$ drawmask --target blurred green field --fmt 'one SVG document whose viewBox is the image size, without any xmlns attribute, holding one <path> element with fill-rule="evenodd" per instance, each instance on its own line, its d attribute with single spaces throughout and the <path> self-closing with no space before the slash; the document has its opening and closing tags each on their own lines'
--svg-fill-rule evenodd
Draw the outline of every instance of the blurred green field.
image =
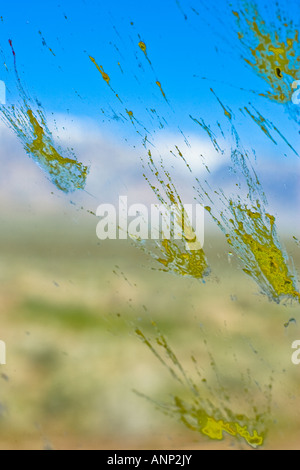
<svg viewBox="0 0 300 470">
<path fill-rule="evenodd" d="M 1 220 L 0 247 L 0 295 L 1 315 L 0 338 L 7 344 L 7 366 L 0 366 L 0 449 L 128 449 L 247 448 L 238 441 L 228 437 L 222 442 L 213 442 L 185 428 L 183 424 L 164 415 L 150 403 L 133 393 L 133 388 L 156 400 L 167 400 L 177 387 L 167 371 L 133 332 L 138 327 L 148 335 L 153 334 L 152 319 L 156 322 L 188 372 L 195 378 L 191 355 L 195 356 L 209 384 L 215 388 L 219 378 L 230 396 L 230 405 L 241 413 L 249 408 L 249 397 L 244 393 L 246 377 L 251 377 L 250 396 L 260 411 L 267 408 L 267 391 L 273 380 L 272 405 L 265 448 L 300 448 L 300 411 L 299 388 L 300 368 L 291 364 L 292 342 L 300 338 L 298 324 L 283 325 L 291 318 L 297 318 L 299 307 L 290 304 L 280 305 L 273 304 L 260 294 L 257 287 L 241 270 L 237 258 L 228 256 L 228 250 L 221 237 L 207 234 L 205 247 L 213 272 L 206 284 L 160 272 L 157 265 L 144 253 L 129 242 L 98 242 L 95 235 L 95 218 L 80 213 L 73 217 L 3 216 Z M 299 267 L 299 249 L 287 240 L 289 251 L 294 255 L 295 263 Z M 209 352 L 213 357 L 219 371 L 218 379 L 212 367 Z"/>
</svg>

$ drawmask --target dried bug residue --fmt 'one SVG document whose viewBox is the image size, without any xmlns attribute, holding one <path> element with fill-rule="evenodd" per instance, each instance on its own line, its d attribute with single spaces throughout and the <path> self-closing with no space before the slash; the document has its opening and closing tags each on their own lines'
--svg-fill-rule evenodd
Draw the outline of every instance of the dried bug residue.
<svg viewBox="0 0 300 470">
<path fill-rule="evenodd" d="M 222 189 L 215 191 L 207 184 L 203 184 L 197 179 L 200 189 L 198 193 L 208 212 L 226 236 L 227 241 L 237 254 L 243 264 L 243 271 L 257 282 L 262 292 L 266 294 L 272 301 L 279 302 L 285 298 L 291 298 L 299 302 L 300 296 L 298 291 L 296 274 L 292 274 L 288 258 L 281 245 L 276 231 L 275 217 L 266 212 L 267 200 L 257 175 L 250 162 L 250 157 L 248 153 L 243 147 L 237 130 L 233 123 L 233 119 L 230 112 L 224 104 L 220 103 L 230 124 L 233 143 L 230 150 L 232 166 L 236 179 L 238 190 L 245 192 L 245 200 L 239 196 L 233 197 L 227 197 Z M 216 200 L 216 194 L 224 209 L 217 211 L 214 207 Z M 202 127 L 206 129 L 206 125 Z"/>
<path fill-rule="evenodd" d="M 187 251 L 184 247 L 184 242 L 180 243 L 168 240 L 163 240 L 160 245 L 161 255 L 160 257 L 155 256 L 158 262 L 162 264 L 164 267 L 163 271 L 170 272 L 182 276 L 189 276 L 195 279 L 202 279 L 209 274 L 209 271 L 204 251 L 202 250 Z"/>
<path fill-rule="evenodd" d="M 148 157 L 148 167 L 152 176 L 155 180 L 155 183 L 151 183 L 148 177 L 144 175 L 146 180 L 159 201 L 167 211 L 171 211 L 176 207 L 177 209 L 175 215 L 177 224 L 182 230 L 182 240 L 169 240 L 165 239 L 156 242 L 156 246 L 160 252 L 159 255 L 150 252 L 157 261 L 164 266 L 163 271 L 170 272 L 182 276 L 189 276 L 196 279 L 204 279 L 210 272 L 206 256 L 199 240 L 198 240 L 188 216 L 185 211 L 183 203 L 170 175 L 161 162 L 160 168 L 157 167 L 153 159 L 151 152 L 149 150 Z"/>
<path fill-rule="evenodd" d="M 124 113 L 128 117 L 130 122 L 136 130 L 139 135 L 142 136 L 142 132 L 147 132 L 147 130 L 142 123 L 138 121 L 135 116 L 133 111 L 127 108 L 123 104 L 123 102 L 119 95 L 113 88 L 111 84 L 111 78 L 104 70 L 103 66 L 98 64 L 95 59 L 91 56 L 89 56 L 90 60 L 95 66 L 98 71 L 101 75 L 103 80 L 107 83 L 108 86 L 115 96 L 120 104 L 120 102 L 124 110 L 118 114 L 115 113 L 115 119 L 120 120 L 118 119 L 125 120 Z"/>
<path fill-rule="evenodd" d="M 144 41 L 140 40 L 138 44 L 139 47 L 144 54 L 153 72 L 154 74 L 155 72 L 153 66 L 148 54 L 147 47 L 146 43 Z M 155 85 L 159 88 L 162 95 L 166 102 L 169 104 L 169 102 L 166 95 L 161 83 L 161 81 L 156 78 Z"/>
<path fill-rule="evenodd" d="M 240 198 L 227 200 L 223 194 L 221 198 L 226 208 L 220 214 L 214 211 L 211 206 L 206 206 L 206 210 L 210 213 L 215 221 L 226 237 L 227 241 L 237 254 L 243 265 L 243 271 L 253 279 L 258 285 L 263 293 L 267 295 L 269 299 L 279 303 L 281 300 L 290 298 L 300 302 L 300 296 L 297 284 L 297 279 L 296 274 L 293 274 L 288 257 L 280 243 L 277 234 L 275 222 L 275 217 L 267 213 L 258 200 L 255 206 L 244 204 Z"/>
<path fill-rule="evenodd" d="M 140 49 L 143 51 L 147 58 L 147 47 L 145 43 L 146 42 L 140 41 L 138 45 L 139 45 Z"/>
<path fill-rule="evenodd" d="M 245 415 L 237 414 L 230 410 L 231 404 L 224 388 L 214 392 L 200 373 L 198 368 L 196 359 L 192 357 L 198 376 L 197 380 L 202 384 L 200 388 L 188 375 L 162 333 L 160 332 L 155 323 L 153 323 L 156 333 L 154 338 L 150 339 L 139 329 L 135 331 L 137 336 L 149 349 L 164 367 L 167 369 L 171 376 L 181 388 L 182 397 L 178 394 L 172 397 L 171 402 L 166 403 L 156 401 L 138 393 L 139 396 L 146 398 L 163 412 L 173 418 L 177 419 L 189 429 L 213 440 L 221 441 L 228 435 L 244 441 L 245 443 L 254 448 L 261 447 L 264 443 L 266 430 L 264 421 L 265 419 L 264 413 L 258 414 L 257 409 L 254 405 L 252 411 L 254 417 L 251 419 Z M 205 397 L 207 390 L 209 394 L 209 398 Z"/>
<path fill-rule="evenodd" d="M 173 183 L 170 175 L 165 169 L 163 165 L 158 169 L 155 164 L 150 149 L 148 155 L 148 168 L 156 183 L 151 185 L 148 177 L 144 175 L 152 190 L 155 194 L 158 200 L 168 212 L 174 214 L 174 206 L 178 208 L 175 215 L 176 221 L 182 229 L 182 240 L 175 240 L 163 239 L 162 232 L 160 240 L 155 243 L 156 249 L 152 250 L 150 243 L 146 244 L 146 249 L 151 256 L 163 266 L 162 271 L 169 272 L 182 276 L 190 276 L 196 279 L 204 279 L 210 272 L 205 254 L 201 246 L 200 241 L 195 238 L 195 233 L 187 215 L 184 211 L 183 203 Z M 125 112 L 129 119 L 129 122 L 136 128 L 137 132 L 143 139 L 143 146 L 147 148 L 148 140 L 147 134 L 144 138 L 142 134 L 148 130 L 136 118 L 133 111 L 125 107 Z M 103 67 L 98 65 L 94 58 L 89 57 L 101 74 L 103 79 L 115 94 L 110 84 L 110 78 L 104 71 Z M 147 53 L 147 46 L 143 41 L 139 41 L 139 46 L 153 70 L 152 65 Z M 160 82 L 155 81 L 167 103 L 167 99 Z M 152 114 L 156 115 L 156 111 L 151 108 Z M 179 150 L 181 158 L 185 159 Z M 164 127 L 160 121 L 160 128 Z M 184 224 L 181 222 L 184 218 Z"/>
<path fill-rule="evenodd" d="M 0 111 L 2 119 L 16 134 L 22 143 L 24 148 L 28 154 L 35 162 L 47 175 L 50 181 L 60 190 L 67 193 L 77 191 L 75 190 L 84 189 L 89 171 L 89 168 L 78 161 L 73 153 L 69 150 L 64 150 L 55 144 L 53 137 L 47 125 L 46 118 L 39 104 L 37 111 L 32 110 L 35 104 L 27 95 L 24 90 L 19 77 L 16 66 L 16 55 L 11 41 L 9 41 L 13 53 L 16 77 L 21 103 L 18 107 L 14 106 L 4 106 L 0 107 Z"/>
<path fill-rule="evenodd" d="M 241 203 L 235 203 L 231 200 L 229 204 L 229 208 L 232 216 L 227 222 L 227 226 L 230 230 L 226 235 L 228 243 L 234 247 L 242 258 L 245 265 L 244 272 L 254 278 L 265 293 L 272 299 L 278 302 L 283 298 L 289 297 L 300 302 L 300 295 L 296 287 L 296 278 L 289 272 L 287 256 L 284 253 L 282 247 L 277 239 L 275 227 L 275 218 L 269 214 L 265 212 L 258 202 L 256 207 L 249 208 L 245 205 Z"/>
<path fill-rule="evenodd" d="M 158 86 L 160 90 L 162 95 L 167 102 L 168 102 L 167 99 L 166 95 L 163 89 L 160 81 L 156 81 L 156 85 Z"/>
<path fill-rule="evenodd" d="M 94 57 L 91 56 L 89 57 L 92 62 L 95 66 L 101 75 L 104 81 L 109 85 L 110 85 L 110 78 L 108 74 L 104 71 L 103 66 L 99 66 Z"/>
<path fill-rule="evenodd" d="M 141 40 L 140 35 L 139 37 L 140 41 L 139 41 L 138 45 L 141 50 L 144 54 L 148 62 L 151 67 L 152 71 L 153 69 L 153 67 L 150 59 L 148 53 L 147 46 L 145 42 Z"/>
<path fill-rule="evenodd" d="M 258 285 L 263 293 L 267 295 L 269 299 L 278 303 L 284 299 L 291 298 L 299 302 L 300 300 L 300 295 L 298 291 L 296 274 L 292 274 L 289 264 L 289 260 L 282 247 L 278 239 L 275 221 L 275 217 L 267 213 L 263 205 L 257 200 L 254 206 L 250 201 L 246 204 L 238 196 L 236 200 L 228 199 L 222 193 L 220 199 L 224 205 L 224 209 L 220 214 L 213 210 L 211 206 L 206 206 L 206 210 L 211 214 L 214 220 L 226 236 L 227 241 L 237 254 L 243 265 L 243 271 L 253 279 Z"/>
<path fill-rule="evenodd" d="M 243 57 L 247 64 L 251 66 L 256 72 L 260 76 L 271 86 L 272 91 L 260 94 L 280 103 L 287 103 L 291 101 L 292 90 L 291 86 L 294 80 L 300 79 L 300 61 L 299 32 L 295 27 L 291 20 L 288 24 L 278 12 L 277 15 L 276 26 L 268 24 L 268 18 L 263 18 L 259 12 L 257 7 L 254 3 L 243 2 L 243 7 L 238 11 L 233 12 L 236 18 L 238 26 L 238 36 L 243 47 Z"/>
<path fill-rule="evenodd" d="M 6 107 L 1 110 L 3 119 L 14 131 L 22 143 L 25 149 L 28 154 L 48 176 L 58 189 L 67 193 L 75 191 L 80 189 L 84 189 L 88 173 L 88 167 L 77 161 L 75 155 L 69 150 L 65 151 L 60 148 L 54 143 L 52 135 L 47 126 L 45 117 L 40 108 L 35 114 L 24 98 L 24 103 L 20 108 L 10 107 Z"/>
<path fill-rule="evenodd" d="M 238 132 L 234 125 L 234 113 L 225 105 L 211 89 L 221 107 L 226 119 L 230 124 L 230 131 L 226 134 L 219 125 L 220 139 L 210 124 L 205 123 L 203 118 L 190 116 L 191 120 L 208 135 L 215 151 L 221 159 L 226 152 L 230 138 L 234 139 L 230 152 L 233 173 L 236 179 L 236 188 L 245 193 L 245 198 L 235 197 L 226 197 L 222 189 L 214 187 L 215 182 L 211 181 L 210 188 L 206 187 L 206 183 L 195 177 L 199 189 L 198 194 L 220 229 L 222 230 L 231 246 L 236 252 L 242 263 L 244 272 L 257 282 L 261 290 L 277 303 L 286 296 L 298 299 L 296 276 L 292 274 L 287 258 L 277 236 L 275 222 L 270 226 L 270 219 L 266 216 L 268 212 L 266 208 L 267 201 L 260 182 L 252 166 L 249 154 L 243 149 Z M 162 239 L 155 244 L 160 254 L 152 252 L 149 243 L 149 252 L 163 267 L 163 271 L 172 272 L 182 276 L 190 276 L 197 279 L 204 279 L 209 273 L 208 263 L 202 247 L 196 250 L 187 250 L 184 241 Z M 177 205 L 178 209 L 177 219 L 182 216 L 183 204 L 170 175 L 166 170 L 163 161 L 158 168 L 154 161 L 150 149 L 148 155 L 148 169 L 154 182 L 144 175 L 147 181 L 158 200 L 168 211 L 172 205 Z M 254 109 L 255 113 L 251 111 L 249 107 L 243 107 L 246 112 L 273 143 L 277 143 L 274 136 L 279 136 L 296 153 L 294 148 L 277 128 Z M 140 41 L 139 46 L 153 69 L 145 42 Z M 185 164 L 189 173 L 194 177 L 188 161 L 178 149 L 178 153 Z M 133 125 L 137 122 L 132 111 L 126 109 L 126 113 Z M 225 208 L 222 212 L 215 210 L 215 203 L 221 202 Z M 203 155 L 205 166 L 210 175 L 209 161 Z M 260 217 L 251 217 L 252 207 Z M 143 141 L 143 146 L 147 148 L 147 135 Z M 105 74 L 104 80 L 109 84 L 108 79 Z M 103 77 L 104 70 L 100 69 Z"/>
<path fill-rule="evenodd" d="M 101 75 L 103 80 L 104 80 L 114 94 L 117 99 L 122 103 L 122 101 L 119 96 L 112 87 L 110 81 L 111 83 L 111 78 L 104 70 L 103 66 L 98 64 L 95 58 L 91 56 L 89 56 L 89 58 L 96 68 Z"/>
<path fill-rule="evenodd" d="M 252 113 L 249 108 L 245 106 L 244 108 L 247 113 L 251 118 L 258 126 L 262 131 L 273 143 L 277 145 L 277 141 L 273 135 L 272 136 L 272 131 L 278 135 L 288 146 L 298 157 L 298 153 L 288 140 L 276 126 L 262 115 L 260 112 L 253 107 L 252 106 L 253 110 Z"/>
</svg>

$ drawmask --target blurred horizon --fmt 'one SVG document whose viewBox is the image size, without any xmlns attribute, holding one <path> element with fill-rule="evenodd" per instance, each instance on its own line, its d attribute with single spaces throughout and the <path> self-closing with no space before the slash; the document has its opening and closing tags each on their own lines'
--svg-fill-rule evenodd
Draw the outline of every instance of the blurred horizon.
<svg viewBox="0 0 300 470">
<path fill-rule="evenodd" d="M 127 196 L 130 204 L 140 203 L 149 206 L 158 202 L 142 175 L 142 166 L 139 160 L 140 154 L 139 150 L 131 148 L 118 139 L 106 134 L 102 135 L 96 124 L 91 121 L 90 125 L 69 118 L 68 124 L 73 130 L 67 133 L 67 141 L 64 133 L 57 142 L 66 146 L 71 143 L 79 160 L 90 166 L 90 172 L 88 176 L 86 190 L 75 193 L 65 194 L 57 190 L 42 171 L 31 159 L 12 132 L 0 123 L 0 136 L 2 144 L 0 151 L 0 164 L 5 170 L 1 175 L 0 195 L 1 199 L 0 205 L 2 213 L 10 214 L 14 211 L 22 211 L 26 208 L 39 214 L 53 213 L 59 211 L 72 217 L 76 208 L 96 212 L 98 205 L 108 203 L 118 207 L 119 196 Z M 293 157 L 276 168 L 268 158 L 264 165 L 258 164 L 259 175 L 268 198 L 270 210 L 276 217 L 276 223 L 284 236 L 291 232 L 293 236 L 299 235 L 299 221 L 293 216 L 297 211 L 300 200 L 299 179 L 295 166 L 300 169 L 300 159 Z M 203 174 L 203 170 L 200 155 L 204 148 L 212 160 L 212 172 L 216 186 L 230 190 L 231 176 L 229 158 L 218 159 L 214 156 L 207 140 L 197 139 L 189 160 L 196 176 Z M 195 203 L 189 175 L 183 173 L 180 163 L 174 157 L 169 168 L 180 185 L 180 192 L 184 203 Z M 206 215 L 206 230 L 214 233 L 218 230 Z M 168 144 L 162 143 L 162 149 L 168 148 Z"/>
</svg>

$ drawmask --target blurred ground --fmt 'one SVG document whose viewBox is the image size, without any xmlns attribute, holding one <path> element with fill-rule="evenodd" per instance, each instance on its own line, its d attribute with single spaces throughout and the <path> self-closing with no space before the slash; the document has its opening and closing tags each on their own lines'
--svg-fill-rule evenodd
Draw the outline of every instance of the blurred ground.
<svg viewBox="0 0 300 470">
<path fill-rule="evenodd" d="M 298 324 L 283 325 L 291 318 L 297 318 L 299 307 L 291 305 L 275 305 L 259 294 L 257 287 L 239 268 L 238 259 L 228 256 L 228 250 L 220 237 L 207 235 L 205 248 L 213 268 L 211 279 L 204 285 L 193 280 L 179 278 L 151 269 L 158 266 L 144 253 L 127 242 L 98 242 L 95 235 L 96 219 L 74 212 L 73 218 L 57 216 L 37 217 L 29 211 L 26 216 L 10 214 L 1 218 L 0 249 L 0 295 L 1 315 L 0 338 L 7 344 L 7 366 L 0 366 L 0 449 L 162 449 L 247 448 L 236 440 L 228 439 L 218 444 L 186 429 L 183 425 L 156 410 L 152 404 L 133 394 L 134 389 L 159 400 L 166 400 L 176 387 L 166 370 L 133 333 L 136 326 L 151 336 L 151 320 L 155 320 L 189 373 L 193 376 L 192 353 L 213 387 L 216 379 L 210 366 L 209 349 L 218 367 L 224 386 L 230 395 L 230 404 L 242 412 L 249 405 L 245 390 L 245 376 L 250 376 L 253 383 L 250 387 L 253 402 L 264 411 L 268 404 L 265 392 L 273 379 L 272 405 L 265 448 L 300 448 L 299 368 L 291 363 L 291 343 L 300 337 Z M 299 267 L 299 249 L 287 240 L 287 244 Z"/>
</svg>

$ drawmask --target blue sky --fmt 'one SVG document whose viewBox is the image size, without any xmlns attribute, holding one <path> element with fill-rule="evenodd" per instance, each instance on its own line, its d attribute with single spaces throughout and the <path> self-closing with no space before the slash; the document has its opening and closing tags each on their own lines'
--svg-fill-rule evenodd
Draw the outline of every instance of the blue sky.
<svg viewBox="0 0 300 470">
<path fill-rule="evenodd" d="M 9 70 L 13 71 L 13 59 L 7 39 L 12 39 L 16 53 L 18 68 L 22 82 L 31 95 L 39 99 L 47 113 L 59 113 L 92 118 L 102 127 L 114 133 L 129 137 L 132 130 L 106 118 L 124 111 L 125 107 L 133 112 L 148 130 L 146 108 L 155 108 L 160 115 L 165 117 L 172 131 L 180 125 L 185 132 L 197 130 L 189 116 L 202 117 L 212 124 L 221 118 L 222 112 L 210 90 L 211 85 L 224 102 L 237 109 L 250 101 L 271 115 L 276 114 L 288 133 L 296 129 L 291 122 L 287 129 L 283 108 L 274 104 L 269 105 L 266 100 L 238 88 L 251 89 L 261 92 L 267 89 L 265 83 L 246 67 L 239 55 L 238 42 L 234 28 L 234 18 L 225 0 L 218 0 L 212 5 L 191 0 L 182 0 L 180 9 L 176 0 L 153 0 L 144 4 L 136 0 L 107 2 L 88 0 L 64 0 L 60 2 L 32 0 L 28 2 L 5 3 L 1 6 L 0 45 Z M 89 59 L 92 55 L 111 77 L 111 85 L 122 98 L 125 106 L 120 105 Z M 14 103 L 18 96 L 14 93 L 15 76 L 7 72 L 1 63 L 0 78 L 6 81 L 9 90 L 8 103 Z M 138 46 L 139 37 L 146 42 L 153 71 Z M 160 81 L 172 107 L 166 104 L 154 81 Z M 295 2 L 291 1 L 288 13 L 292 18 Z M 265 2 L 258 0 L 262 10 Z M 101 109 L 105 109 L 106 117 L 102 114 Z M 48 49 L 53 49 L 55 57 Z M 189 18 L 186 22 L 184 14 Z M 119 68 L 118 61 L 124 73 Z"/>
<path fill-rule="evenodd" d="M 88 54 L 93 55 L 111 77 L 112 86 L 119 91 L 127 105 L 138 111 L 145 108 L 145 103 L 164 108 L 159 90 L 152 85 L 155 78 L 160 80 L 166 93 L 176 110 L 183 108 L 193 113 L 205 110 L 210 118 L 209 110 L 215 100 L 208 91 L 211 85 L 231 104 L 237 104 L 246 99 L 256 100 L 252 94 L 241 94 L 237 87 L 250 88 L 260 92 L 265 83 L 248 70 L 235 52 L 234 47 L 230 49 L 223 38 L 227 39 L 233 44 L 238 42 L 233 31 L 234 19 L 224 0 L 214 2 L 214 7 L 226 17 L 223 25 L 199 2 L 181 1 L 182 9 L 187 12 L 188 22 L 184 17 L 175 0 L 169 0 L 141 3 L 136 0 L 107 2 L 87 0 L 53 2 L 49 0 L 42 2 L 32 0 L 28 2 L 6 3 L 0 7 L 3 20 L 0 24 L 1 44 L 8 66 L 12 68 L 12 58 L 7 39 L 12 39 L 16 51 L 18 67 L 22 79 L 32 93 L 40 99 L 46 110 L 98 117 L 100 108 L 110 105 L 114 107 L 116 103 L 113 96 L 88 58 Z M 139 35 L 146 42 L 154 71 L 153 73 L 138 47 Z M 198 3 L 199 16 L 191 10 L 191 5 Z M 0 75 L 10 83 L 3 67 L 0 67 Z M 42 45 L 42 36 L 55 55 Z M 180 118 L 186 121 L 188 113 L 184 112 Z M 124 71 L 123 76 L 118 66 L 119 60 Z M 135 82 L 134 75 L 138 76 L 140 83 Z M 203 76 L 208 77 L 211 81 L 201 80 Z M 78 98 L 77 93 L 83 98 Z"/>
</svg>

